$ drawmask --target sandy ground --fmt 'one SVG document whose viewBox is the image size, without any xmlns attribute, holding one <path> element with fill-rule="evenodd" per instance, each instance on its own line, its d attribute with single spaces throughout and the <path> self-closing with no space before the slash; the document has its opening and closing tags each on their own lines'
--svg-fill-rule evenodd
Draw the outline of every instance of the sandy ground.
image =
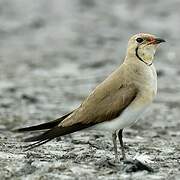
<svg viewBox="0 0 180 180">
<path fill-rule="evenodd" d="M 155 1 L 143 0 L 105 0 L 101 1 L 91 0 L 15 0 L 0 0 L 0 179 L 60 179 L 64 180 L 87 179 L 131 179 L 136 180 L 147 179 L 154 180 L 165 179 L 180 180 L 180 118 L 180 58 L 179 48 L 180 44 L 180 0 Z M 168 43 L 164 44 L 157 53 L 155 62 L 158 72 L 158 94 L 148 113 L 134 126 L 126 130 L 124 134 L 127 154 L 129 158 L 141 155 L 147 156 L 151 160 L 149 164 L 156 172 L 150 173 L 146 171 L 140 171 L 133 173 L 127 173 L 122 163 L 116 165 L 112 162 L 114 158 L 111 138 L 111 134 L 97 131 L 84 131 L 52 141 L 40 147 L 24 153 L 21 146 L 26 144 L 21 143 L 22 134 L 14 134 L 7 130 L 17 127 L 36 124 L 54 119 L 78 106 L 91 90 L 121 63 L 124 58 L 128 37 L 138 32 L 150 32 L 166 39 Z"/>
</svg>

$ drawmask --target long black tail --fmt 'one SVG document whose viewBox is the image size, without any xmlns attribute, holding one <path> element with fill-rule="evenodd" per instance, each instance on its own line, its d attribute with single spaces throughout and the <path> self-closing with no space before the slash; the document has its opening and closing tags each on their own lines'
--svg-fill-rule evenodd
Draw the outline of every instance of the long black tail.
<svg viewBox="0 0 180 180">
<path fill-rule="evenodd" d="M 11 131 L 16 132 L 23 132 L 30 131 L 43 130 L 50 129 L 56 126 L 67 117 L 73 112 L 69 112 L 71 113 L 66 114 L 63 116 L 55 120 L 45 123 L 33 126 L 22 128 L 16 129 Z"/>
<path fill-rule="evenodd" d="M 24 150 L 29 150 L 33 148 L 37 147 L 55 138 L 61 136 L 75 132 L 89 127 L 93 125 L 91 124 L 84 124 L 78 123 L 71 126 L 65 127 L 60 126 L 56 126 L 49 130 L 48 130 L 41 134 L 36 136 L 34 136 L 24 139 L 25 142 L 35 142 L 31 144 L 23 147 L 27 148 Z"/>
<path fill-rule="evenodd" d="M 26 151 L 39 146 L 57 137 L 72 133 L 89 127 L 93 125 L 94 124 L 84 124 L 78 123 L 71 126 L 66 127 L 58 126 L 61 121 L 62 121 L 72 113 L 72 112 L 69 113 L 53 121 L 33 126 L 22 128 L 16 129 L 12 131 L 15 132 L 28 132 L 32 131 L 47 130 L 41 134 L 25 138 L 24 141 L 25 142 L 34 142 L 29 145 L 25 146 L 22 147 L 24 147 Z"/>
</svg>

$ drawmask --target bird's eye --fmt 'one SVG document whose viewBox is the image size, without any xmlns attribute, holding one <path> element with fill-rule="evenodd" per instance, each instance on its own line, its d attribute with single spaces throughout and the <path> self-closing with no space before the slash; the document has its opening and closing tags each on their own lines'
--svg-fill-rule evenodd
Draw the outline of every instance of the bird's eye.
<svg viewBox="0 0 180 180">
<path fill-rule="evenodd" d="M 144 40 L 142 38 L 138 38 L 135 40 L 139 43 L 142 43 Z"/>
</svg>

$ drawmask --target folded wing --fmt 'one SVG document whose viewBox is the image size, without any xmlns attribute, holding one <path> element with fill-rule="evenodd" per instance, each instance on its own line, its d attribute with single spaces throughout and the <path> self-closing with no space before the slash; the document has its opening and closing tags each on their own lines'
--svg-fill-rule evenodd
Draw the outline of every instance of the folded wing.
<svg viewBox="0 0 180 180">
<path fill-rule="evenodd" d="M 116 74 L 113 74 L 98 86 L 96 88 L 84 101 L 79 108 L 57 120 L 47 123 L 39 125 L 26 128 L 22 128 L 17 130 L 18 132 L 35 130 L 50 129 L 39 135 L 24 139 L 27 142 L 35 142 L 35 143 L 28 145 L 26 149 L 30 149 L 36 147 L 49 141 L 56 137 L 62 136 L 68 134 L 90 127 L 102 122 L 106 121 L 110 121 L 119 116 L 126 107 L 136 98 L 137 94 L 137 90 L 134 84 L 130 84 L 123 80 L 119 78 Z"/>
</svg>

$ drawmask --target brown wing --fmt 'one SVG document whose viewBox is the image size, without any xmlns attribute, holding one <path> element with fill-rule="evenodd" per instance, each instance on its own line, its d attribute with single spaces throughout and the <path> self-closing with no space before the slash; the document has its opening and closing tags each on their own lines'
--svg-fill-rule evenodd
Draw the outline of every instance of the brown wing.
<svg viewBox="0 0 180 180">
<path fill-rule="evenodd" d="M 104 95 L 97 98 L 95 93 L 99 93 L 96 91 L 90 95 L 79 108 L 79 109 L 74 112 L 58 125 L 47 131 L 42 134 L 25 139 L 26 142 L 29 142 L 38 141 L 34 143 L 27 146 L 26 145 L 27 149 L 28 150 L 41 145 L 51 140 L 56 137 L 64 135 L 78 131 L 89 127 L 101 122 L 108 121 L 113 119 L 119 116 L 126 107 L 133 101 L 136 96 L 137 92 L 135 87 L 132 85 L 122 85 L 113 93 L 112 93 L 108 90 Z M 95 100 L 96 104 L 93 104 Z M 92 103 L 91 105 L 88 103 Z"/>
<path fill-rule="evenodd" d="M 111 120 L 119 116 L 126 107 L 133 101 L 137 94 L 137 90 L 135 86 L 132 84 L 121 84 L 117 86 L 116 84 L 111 84 L 111 86 L 107 84 L 100 87 L 98 87 L 83 103 L 77 110 L 61 122 L 60 125 L 61 126 L 65 127 L 73 125 L 77 123 L 86 124 L 95 124 Z"/>
<path fill-rule="evenodd" d="M 123 76 L 123 72 L 116 71 L 112 74 L 91 93 L 78 109 L 76 109 L 73 113 L 69 115 L 61 122 L 56 126 L 40 135 L 31 137 L 24 140 L 29 142 L 38 141 L 26 147 L 29 149 L 36 147 L 49 141 L 56 137 L 72 133 L 105 121 L 109 121 L 119 116 L 126 107 L 133 101 L 137 94 L 137 90 L 134 84 L 129 83 L 127 78 L 122 80 L 121 75 L 126 78 L 125 73 Z"/>
</svg>

